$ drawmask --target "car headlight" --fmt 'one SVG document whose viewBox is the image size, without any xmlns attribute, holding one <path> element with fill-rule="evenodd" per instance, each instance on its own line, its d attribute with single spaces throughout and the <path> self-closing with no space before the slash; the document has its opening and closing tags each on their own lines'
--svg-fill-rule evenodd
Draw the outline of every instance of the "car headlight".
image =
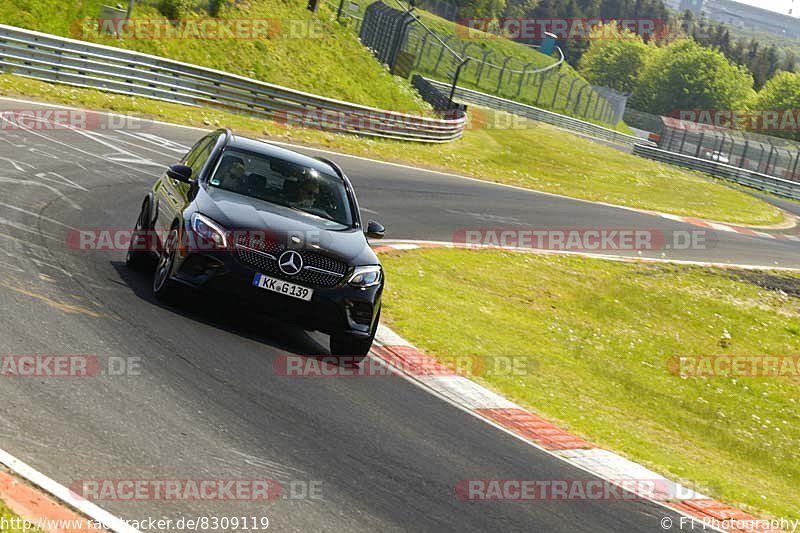
<svg viewBox="0 0 800 533">
<path fill-rule="evenodd" d="M 205 239 L 214 243 L 216 247 L 223 248 L 227 248 L 227 238 L 226 231 L 218 224 L 209 218 L 199 213 L 194 213 L 191 218 L 191 229 L 197 234 Z"/>
<path fill-rule="evenodd" d="M 356 267 L 348 282 L 351 285 L 358 287 L 369 287 L 377 285 L 382 281 L 382 269 L 378 264 L 373 266 L 364 266 Z"/>
</svg>

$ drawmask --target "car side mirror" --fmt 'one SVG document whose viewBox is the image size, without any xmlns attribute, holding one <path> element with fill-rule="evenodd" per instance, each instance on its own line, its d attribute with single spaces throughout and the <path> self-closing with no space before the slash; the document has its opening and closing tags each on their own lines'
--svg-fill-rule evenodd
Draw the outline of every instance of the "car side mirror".
<svg viewBox="0 0 800 533">
<path fill-rule="evenodd" d="M 186 183 L 191 183 L 192 168 L 188 166 L 180 164 L 176 164 L 169 167 L 166 172 L 167 177 L 179 181 Z"/>
<path fill-rule="evenodd" d="M 385 233 L 385 227 L 377 221 L 372 220 L 369 221 L 367 226 L 366 235 L 371 238 L 380 239 L 384 237 Z"/>
</svg>

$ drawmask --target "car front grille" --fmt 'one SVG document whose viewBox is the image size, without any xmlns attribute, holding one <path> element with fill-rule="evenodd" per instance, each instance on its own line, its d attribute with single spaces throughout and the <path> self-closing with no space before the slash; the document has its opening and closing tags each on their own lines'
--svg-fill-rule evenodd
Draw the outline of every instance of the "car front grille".
<svg viewBox="0 0 800 533">
<path fill-rule="evenodd" d="M 265 274 L 292 282 L 319 287 L 332 287 L 340 283 L 348 269 L 348 264 L 318 253 L 301 250 L 297 250 L 302 257 L 304 266 L 300 273 L 294 276 L 288 276 L 279 269 L 277 259 L 287 248 L 277 242 L 253 238 L 245 234 L 237 235 L 235 249 L 238 260 L 245 264 L 254 268 Z"/>
</svg>

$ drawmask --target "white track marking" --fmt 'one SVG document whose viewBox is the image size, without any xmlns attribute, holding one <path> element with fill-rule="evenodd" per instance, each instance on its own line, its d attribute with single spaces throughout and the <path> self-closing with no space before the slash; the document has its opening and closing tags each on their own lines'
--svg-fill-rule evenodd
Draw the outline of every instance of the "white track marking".
<svg viewBox="0 0 800 533">
<path fill-rule="evenodd" d="M 36 177 L 40 178 L 40 179 L 67 186 L 85 192 L 89 192 L 89 190 L 82 186 L 76 183 L 62 175 L 56 172 L 50 171 L 46 172 L 41 172 L 36 174 Z M 55 178 L 47 177 L 49 176 L 55 176 Z"/>
<path fill-rule="evenodd" d="M 378 342 L 384 345 L 397 346 L 401 346 L 415 348 L 413 345 L 382 324 L 379 324 L 375 338 Z"/>
<path fill-rule="evenodd" d="M 26 130 L 31 134 L 44 139 L 48 142 L 63 146 L 80 153 L 108 162 L 112 163 L 132 171 L 144 174 L 148 176 L 152 176 L 152 173 L 145 170 L 129 166 L 119 162 L 107 159 L 102 156 L 89 152 L 49 137 L 32 130 Z M 0 114 L 0 119 L 8 121 L 7 119 Z"/>
<path fill-rule="evenodd" d="M 626 256 L 602 254 L 595 254 L 584 252 L 527 248 L 496 247 L 485 245 L 455 246 L 453 242 L 439 241 L 411 240 L 392 239 L 379 243 L 374 242 L 370 243 L 377 247 L 385 246 L 396 249 L 409 250 L 431 247 L 438 248 L 481 249 L 509 252 L 529 253 L 547 255 L 565 255 L 624 262 L 645 263 L 657 263 L 687 265 L 726 268 L 736 268 L 748 270 L 769 270 L 798 272 L 800 268 L 792 267 L 782 267 L 775 265 L 753 265 L 730 263 L 684 260 L 665 258 L 655 258 L 639 256 Z"/>
<path fill-rule="evenodd" d="M 59 158 L 56 156 L 48 152 L 46 152 L 35 147 L 29 147 L 28 150 L 29 152 L 37 154 L 37 153 L 46 158 L 58 160 Z"/>
<path fill-rule="evenodd" d="M 157 146 L 162 149 L 168 150 L 178 154 L 182 155 L 189 151 L 190 147 L 151 133 L 134 131 L 120 130 L 116 132 L 148 142 Z"/>
<path fill-rule="evenodd" d="M 153 166 L 163 167 L 164 165 L 142 157 L 135 153 L 131 152 L 112 142 L 114 139 L 106 135 L 101 134 L 97 132 L 89 132 L 78 129 L 70 128 L 72 132 L 94 141 L 113 150 L 113 153 L 105 156 L 108 160 L 126 163 L 139 164 Z"/>
<path fill-rule="evenodd" d="M 597 448 L 592 449 L 578 449 L 557 451 L 556 453 L 584 466 L 604 479 L 612 481 L 623 481 L 638 480 L 648 482 L 654 482 L 656 486 L 656 499 L 665 500 L 686 500 L 709 499 L 708 497 L 670 480 L 638 464 L 610 451 Z"/>
<path fill-rule="evenodd" d="M 444 396 L 449 398 L 470 409 L 505 409 L 520 408 L 516 404 L 497 394 L 462 376 L 430 376 L 420 375 L 418 379 L 432 389 Z"/>
<path fill-rule="evenodd" d="M 18 161 L 13 160 L 9 158 L 0 156 L 0 160 L 6 161 L 14 167 L 14 169 L 20 172 L 25 172 L 25 165 L 31 169 L 36 169 L 33 165 L 29 163 Z"/>
<path fill-rule="evenodd" d="M 102 524 L 116 533 L 141 533 L 122 520 L 85 499 L 79 497 L 70 490 L 0 448 L 0 462 L 8 467 L 11 471 L 76 509 L 90 518 Z"/>
</svg>

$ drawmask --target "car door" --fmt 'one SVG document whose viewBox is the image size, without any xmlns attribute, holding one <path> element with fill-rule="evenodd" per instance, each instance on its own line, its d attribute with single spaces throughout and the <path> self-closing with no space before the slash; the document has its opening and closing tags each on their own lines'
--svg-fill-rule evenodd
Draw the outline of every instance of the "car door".
<svg viewBox="0 0 800 533">
<path fill-rule="evenodd" d="M 172 223 L 187 206 L 190 201 L 189 196 L 192 185 L 168 177 L 165 172 L 155 186 L 155 192 L 158 204 L 158 211 L 155 226 L 160 235 L 166 235 Z M 196 179 L 212 152 L 219 135 L 215 133 L 202 138 L 184 157 L 180 163 L 192 167 L 192 178 Z"/>
</svg>

